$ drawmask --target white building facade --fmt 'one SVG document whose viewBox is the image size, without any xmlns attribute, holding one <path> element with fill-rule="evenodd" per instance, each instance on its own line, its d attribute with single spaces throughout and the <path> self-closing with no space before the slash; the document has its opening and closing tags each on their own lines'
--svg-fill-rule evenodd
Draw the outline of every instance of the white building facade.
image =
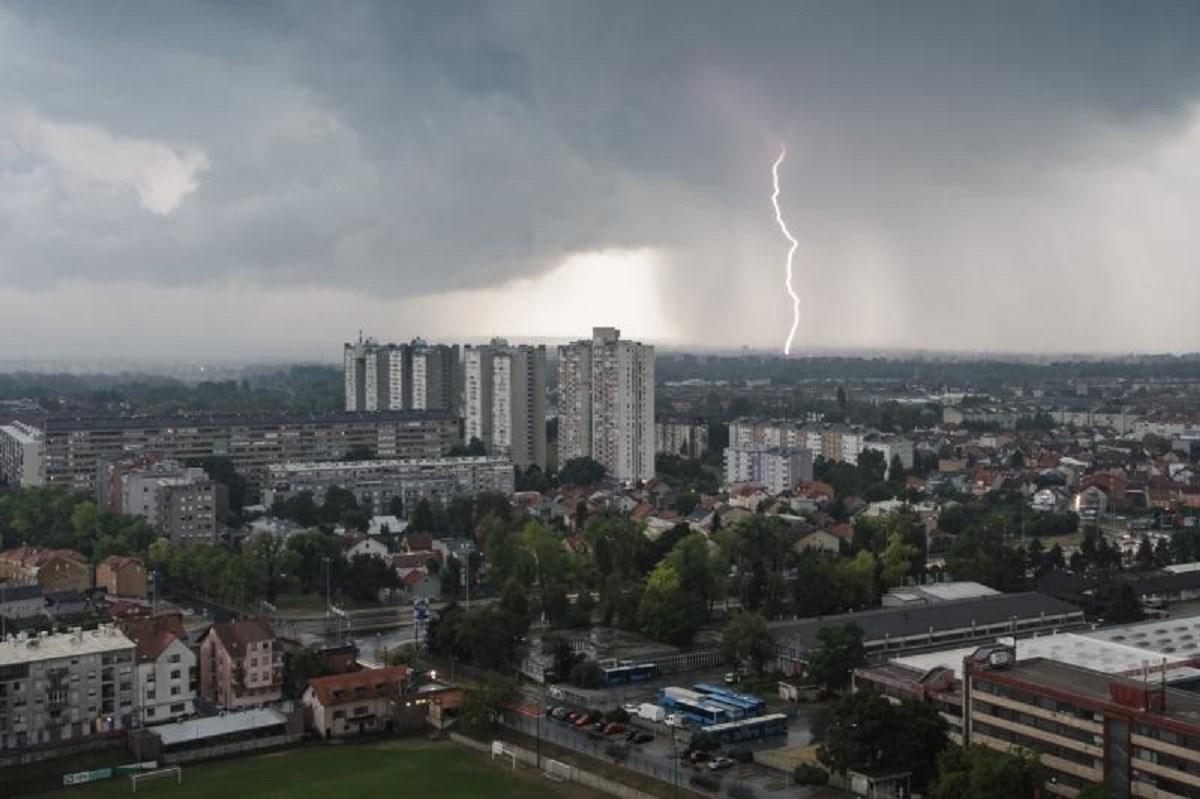
<svg viewBox="0 0 1200 799">
<path fill-rule="evenodd" d="M 792 490 L 798 483 L 812 479 L 812 452 L 808 450 L 757 445 L 726 447 L 724 454 L 725 478 L 727 484 L 751 483 L 763 486 L 770 494 L 777 495 Z"/>
<path fill-rule="evenodd" d="M 510 458 L 516 466 L 525 469 L 531 466 L 546 469 L 546 362 L 544 346 L 511 346 L 499 338 L 486 345 L 463 348 L 463 388 L 464 440 L 480 439 L 489 454 Z"/>
<path fill-rule="evenodd" d="M 40 429 L 19 421 L 14 421 L 9 424 L 0 426 L 0 480 L 10 487 L 23 488 L 40 486 L 44 484 L 44 458 L 43 437 Z"/>
</svg>

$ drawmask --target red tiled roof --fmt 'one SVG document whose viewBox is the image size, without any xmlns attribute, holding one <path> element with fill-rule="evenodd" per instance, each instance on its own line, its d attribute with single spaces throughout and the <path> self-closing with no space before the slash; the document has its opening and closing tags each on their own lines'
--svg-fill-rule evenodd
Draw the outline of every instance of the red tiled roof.
<svg viewBox="0 0 1200 799">
<path fill-rule="evenodd" d="M 155 662 L 165 649 L 176 639 L 187 641 L 180 614 L 172 613 L 149 618 L 130 618 L 119 623 L 123 633 L 137 644 L 137 655 L 140 662 Z"/>
<path fill-rule="evenodd" d="M 144 568 L 140 559 L 131 557 L 115 555 L 110 555 L 100 563 L 115 571 L 119 571 L 130 566 L 135 566 L 139 568 Z"/>
<path fill-rule="evenodd" d="M 405 667 L 389 667 L 314 678 L 309 681 L 309 688 L 322 706 L 327 707 L 341 703 L 359 701 L 398 694 L 409 670 Z"/>
<path fill-rule="evenodd" d="M 83 564 L 87 564 L 87 559 L 79 552 L 68 549 L 46 549 L 35 547 L 23 546 L 0 553 L 0 559 L 26 566 L 38 566 L 42 565 L 55 557 L 60 557 Z"/>
<path fill-rule="evenodd" d="M 249 644 L 261 641 L 273 641 L 276 637 L 266 620 L 256 618 L 247 620 L 233 621 L 224 621 L 214 624 L 206 634 L 214 634 L 227 652 L 236 657 L 242 657 Z"/>
</svg>

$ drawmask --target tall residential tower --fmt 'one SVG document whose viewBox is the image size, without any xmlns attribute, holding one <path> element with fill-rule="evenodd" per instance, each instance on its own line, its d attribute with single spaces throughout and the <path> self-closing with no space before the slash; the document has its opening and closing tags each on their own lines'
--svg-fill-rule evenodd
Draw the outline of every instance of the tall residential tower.
<svg viewBox="0 0 1200 799">
<path fill-rule="evenodd" d="M 560 348 L 559 400 L 559 462 L 564 463 L 572 458 L 588 456 L 602 464 L 610 476 L 626 483 L 654 478 L 655 440 L 654 411 L 654 348 L 635 342 L 621 340 L 617 328 L 594 328 L 591 341 L 578 341 Z"/>
<path fill-rule="evenodd" d="M 467 442 L 474 438 L 479 439 L 490 454 L 509 457 L 520 468 L 535 466 L 546 468 L 546 362 L 544 346 L 509 346 L 505 341 L 497 339 L 488 345 L 465 347 L 463 355 L 464 371 L 463 386 L 464 437 Z"/>
</svg>

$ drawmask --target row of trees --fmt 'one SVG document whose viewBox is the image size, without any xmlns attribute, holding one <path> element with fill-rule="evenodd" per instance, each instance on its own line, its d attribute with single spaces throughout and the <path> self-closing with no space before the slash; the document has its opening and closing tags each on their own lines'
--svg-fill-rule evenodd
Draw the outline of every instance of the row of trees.
<svg viewBox="0 0 1200 799">
<path fill-rule="evenodd" d="M 141 555 L 156 536 L 142 518 L 103 510 L 90 500 L 54 488 L 30 488 L 22 490 L 0 492 L 0 548 L 6 549 L 24 544 L 52 548 L 67 548 L 76 550 L 97 562 L 110 555 Z"/>
</svg>

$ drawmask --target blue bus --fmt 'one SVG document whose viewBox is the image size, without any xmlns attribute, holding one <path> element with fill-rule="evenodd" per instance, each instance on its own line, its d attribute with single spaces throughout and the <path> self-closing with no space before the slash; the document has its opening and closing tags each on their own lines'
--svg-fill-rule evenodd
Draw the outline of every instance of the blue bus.
<svg viewBox="0 0 1200 799">
<path fill-rule="evenodd" d="M 711 699 L 743 709 L 742 716 L 757 716 L 766 711 L 766 701 L 757 697 L 737 692 L 723 686 L 705 683 L 693 685 L 695 691 Z"/>
<path fill-rule="evenodd" d="M 627 661 L 617 661 L 600 664 L 602 684 L 606 686 L 643 682 L 651 679 L 657 675 L 657 667 L 652 663 L 638 663 Z"/>
<path fill-rule="evenodd" d="M 771 736 L 780 735 L 786 735 L 788 730 L 788 720 L 785 714 L 769 714 L 710 726 L 703 730 L 709 734 L 715 735 L 723 743 L 732 743 L 742 741 L 760 739 Z"/>
<path fill-rule="evenodd" d="M 703 695 L 687 689 L 675 687 L 666 687 L 660 693 L 660 704 L 668 710 L 682 714 L 689 719 L 704 726 L 719 724 L 734 720 L 734 716 L 729 706 L 710 701 Z"/>
</svg>

